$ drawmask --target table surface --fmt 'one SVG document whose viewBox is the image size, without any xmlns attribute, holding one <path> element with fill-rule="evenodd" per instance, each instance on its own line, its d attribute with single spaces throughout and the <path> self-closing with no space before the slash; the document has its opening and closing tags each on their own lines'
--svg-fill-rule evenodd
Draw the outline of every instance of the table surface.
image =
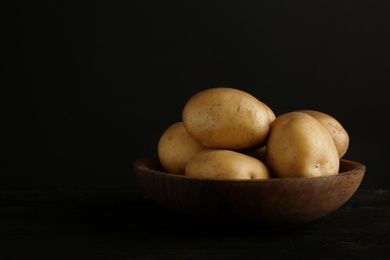
<svg viewBox="0 0 390 260">
<path fill-rule="evenodd" d="M 219 225 L 202 221 L 198 222 L 170 212 L 157 205 L 140 191 L 117 190 L 0 190 L 0 259 L 159 259 L 163 258 L 222 259 L 242 259 L 263 258 L 267 259 L 300 258 L 319 258 L 326 259 L 343 258 L 390 259 L 390 190 L 358 190 L 349 201 L 332 213 L 322 218 L 287 230 L 267 233 L 256 230 L 241 230 L 239 226 Z"/>
</svg>

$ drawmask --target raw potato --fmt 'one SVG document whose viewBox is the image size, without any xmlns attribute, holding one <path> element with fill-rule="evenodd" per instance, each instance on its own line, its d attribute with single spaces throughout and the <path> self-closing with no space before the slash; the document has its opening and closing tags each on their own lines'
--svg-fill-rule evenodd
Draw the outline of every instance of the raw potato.
<svg viewBox="0 0 390 260">
<path fill-rule="evenodd" d="M 185 175 L 189 177 L 200 178 L 225 179 L 266 179 L 270 178 L 270 173 L 266 165 L 259 160 L 247 155 L 237 152 L 229 150 L 222 150 L 206 149 L 194 156 L 188 163 L 186 168 Z"/>
<path fill-rule="evenodd" d="M 253 157 L 260 160 L 260 161 L 264 162 L 265 158 L 266 148 L 266 146 L 262 146 L 264 147 L 257 148 L 253 148 L 241 150 L 236 150 L 239 152 Z"/>
<path fill-rule="evenodd" d="M 264 102 L 263 104 L 265 107 L 269 116 L 270 123 L 272 123 L 276 118 L 276 116 L 272 109 L 266 104 Z"/>
<path fill-rule="evenodd" d="M 345 154 L 348 149 L 349 145 L 349 136 L 347 132 L 343 127 L 336 119 L 329 115 L 325 113 L 313 110 L 300 110 L 297 112 L 302 112 L 308 114 L 316 119 L 327 128 L 331 135 L 335 144 L 340 158 Z"/>
<path fill-rule="evenodd" d="M 229 88 L 212 88 L 200 92 L 191 97 L 184 106 L 182 113 L 184 125 L 189 135 L 199 141 L 207 148 L 220 149 L 229 149 L 234 150 L 250 148 L 259 144 L 265 140 L 269 131 L 269 127 L 273 113 L 269 107 L 248 93 L 237 89 Z"/>
<path fill-rule="evenodd" d="M 267 141 L 265 161 L 275 177 L 312 177 L 329 176 L 338 174 L 339 166 L 339 157 L 336 147 L 330 134 L 326 128 L 317 120 L 305 113 L 299 112 L 289 112 L 276 118 L 272 124 L 269 136 Z"/>
<path fill-rule="evenodd" d="M 177 174 L 184 174 L 187 163 L 193 156 L 205 148 L 197 141 L 190 137 L 186 131 L 182 122 L 177 122 L 167 128 L 160 138 L 158 145 L 158 156 L 161 164 L 166 172 Z"/>
</svg>

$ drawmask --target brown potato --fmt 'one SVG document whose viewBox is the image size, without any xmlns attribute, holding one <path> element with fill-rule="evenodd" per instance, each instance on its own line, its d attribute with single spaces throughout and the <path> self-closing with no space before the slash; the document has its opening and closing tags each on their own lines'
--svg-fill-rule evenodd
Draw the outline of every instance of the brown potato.
<svg viewBox="0 0 390 260">
<path fill-rule="evenodd" d="M 297 112 L 302 112 L 307 114 L 315 118 L 316 119 L 327 128 L 331 135 L 335 144 L 340 158 L 345 154 L 348 149 L 349 145 L 349 136 L 347 132 L 339 122 L 333 117 L 325 113 L 319 111 L 311 110 L 300 110 Z"/>
<path fill-rule="evenodd" d="M 250 156 L 234 151 L 229 150 L 209 149 L 205 149 L 193 157 L 188 163 L 186 168 L 185 175 L 189 177 L 200 178 L 225 179 L 266 179 L 270 178 L 270 172 L 266 165 L 259 160 Z"/>
<path fill-rule="evenodd" d="M 193 156 L 204 149 L 200 142 L 193 139 L 186 131 L 182 122 L 177 122 L 167 128 L 160 138 L 158 145 L 158 156 L 161 164 L 165 171 L 176 174 L 184 174 L 187 163 Z"/>
<path fill-rule="evenodd" d="M 265 158 L 266 148 L 266 146 L 262 146 L 264 147 L 256 148 L 251 148 L 242 150 L 238 150 L 236 151 L 253 157 L 260 160 L 260 161 L 264 162 Z"/>
<path fill-rule="evenodd" d="M 200 92 L 191 97 L 184 106 L 182 113 L 182 117 L 184 125 L 189 135 L 200 142 L 207 148 L 236 150 L 250 148 L 259 144 L 265 140 L 269 131 L 269 127 L 273 113 L 268 106 L 248 93 L 237 89 L 229 88 L 212 88 Z"/>
<path fill-rule="evenodd" d="M 305 113 L 299 112 L 290 112 L 277 117 L 272 123 L 266 146 L 265 162 L 275 177 L 315 177 L 337 175 L 339 168 L 339 157 L 336 147 L 330 134 L 326 128 L 317 120 Z"/>
<path fill-rule="evenodd" d="M 265 107 L 269 116 L 270 122 L 271 124 L 276 118 L 276 116 L 272 109 L 266 104 L 263 102 L 263 104 Z"/>
</svg>

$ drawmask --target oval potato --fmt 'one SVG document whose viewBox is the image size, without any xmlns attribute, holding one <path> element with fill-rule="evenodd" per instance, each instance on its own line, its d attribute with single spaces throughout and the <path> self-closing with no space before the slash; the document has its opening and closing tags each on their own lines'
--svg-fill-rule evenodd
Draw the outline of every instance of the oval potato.
<svg viewBox="0 0 390 260">
<path fill-rule="evenodd" d="M 182 122 L 177 122 L 167 128 L 160 138 L 158 145 L 158 156 L 161 164 L 165 171 L 176 174 L 184 174 L 187 163 L 193 156 L 204 149 L 200 142 L 193 139 L 186 131 Z"/>
<path fill-rule="evenodd" d="M 311 116 L 305 113 L 299 112 L 290 112 L 277 117 L 272 124 L 266 147 L 265 162 L 275 177 L 312 177 L 329 176 L 338 174 L 339 166 L 339 157 L 336 147 L 330 134 L 324 126 Z"/>
<path fill-rule="evenodd" d="M 188 100 L 185 105 L 182 112 L 182 119 L 185 127 L 189 135 L 201 142 L 204 147 L 216 149 L 228 149 L 235 150 L 253 147 L 259 144 L 265 140 L 269 131 L 270 119 L 273 113 L 264 103 L 248 93 L 234 88 L 212 88 L 197 93 Z"/>
<path fill-rule="evenodd" d="M 311 110 L 300 110 L 297 112 L 302 112 L 307 114 L 313 117 L 317 120 L 323 125 L 325 126 L 330 133 L 336 146 L 340 159 L 345 154 L 348 149 L 349 145 L 349 136 L 347 132 L 341 124 L 333 117 L 325 113 L 319 111 Z"/>
<path fill-rule="evenodd" d="M 260 161 L 264 162 L 265 158 L 266 148 L 266 146 L 262 146 L 264 147 L 256 148 L 251 148 L 242 150 L 238 150 L 236 151 L 244 154 L 255 158 L 260 160 Z"/>
<path fill-rule="evenodd" d="M 276 116 L 274 112 L 268 105 L 263 102 L 263 106 L 264 105 L 269 116 L 270 123 L 272 123 L 276 118 Z"/>
<path fill-rule="evenodd" d="M 235 151 L 214 149 L 205 149 L 193 157 L 188 163 L 186 168 L 185 175 L 189 177 L 200 178 L 225 179 L 266 179 L 270 178 L 270 172 L 266 165 L 259 160 L 247 155 Z"/>
</svg>

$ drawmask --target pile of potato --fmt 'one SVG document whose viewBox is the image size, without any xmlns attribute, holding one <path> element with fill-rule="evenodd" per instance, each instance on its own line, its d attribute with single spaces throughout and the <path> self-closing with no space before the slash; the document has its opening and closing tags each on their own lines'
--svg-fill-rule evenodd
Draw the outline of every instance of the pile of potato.
<svg viewBox="0 0 390 260">
<path fill-rule="evenodd" d="M 182 112 L 182 121 L 174 124 L 167 128 L 160 138 L 158 145 L 158 157 L 165 172 L 199 178 L 230 179 L 260 179 L 294 177 L 312 177 L 338 175 L 340 159 L 348 149 L 349 141 L 348 133 L 336 119 L 327 114 L 312 110 L 302 110 L 285 113 L 277 117 L 270 107 L 245 91 L 233 88 L 211 88 L 199 92 L 190 98 L 186 103 Z"/>
</svg>

